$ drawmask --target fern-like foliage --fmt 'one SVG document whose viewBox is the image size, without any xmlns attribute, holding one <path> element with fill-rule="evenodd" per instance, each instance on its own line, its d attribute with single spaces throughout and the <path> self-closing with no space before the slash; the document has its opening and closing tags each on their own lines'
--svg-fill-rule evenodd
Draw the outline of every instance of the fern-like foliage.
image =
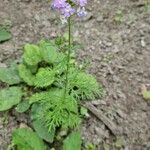
<svg viewBox="0 0 150 150">
<path fill-rule="evenodd" d="M 34 85 L 37 87 L 42 87 L 40 88 L 46 87 L 50 85 L 54 82 L 55 78 L 55 71 L 54 71 L 50 68 L 41 68 L 37 71 L 39 72 L 37 73 L 35 78 Z"/>
<path fill-rule="evenodd" d="M 11 84 L 15 84 L 23 82 L 27 84 L 22 84 L 23 88 L 28 92 L 23 95 L 25 99 L 30 96 L 29 100 L 30 104 L 34 105 L 38 104 L 39 108 L 38 120 L 41 119 L 40 123 L 43 122 L 43 125 L 48 127 L 50 131 L 53 129 L 53 132 L 58 127 L 71 128 L 75 127 L 80 124 L 79 106 L 79 100 L 95 99 L 97 96 L 101 96 L 102 92 L 102 88 L 101 87 L 96 80 L 96 78 L 91 75 L 80 69 L 77 64 L 73 53 L 71 54 L 71 58 L 69 64 L 67 64 L 67 60 L 66 53 L 64 50 L 68 48 L 67 45 L 63 39 L 58 39 L 60 40 L 54 42 L 42 41 L 36 45 L 30 44 L 25 45 L 22 63 L 18 65 L 18 70 L 5 70 L 6 78 L 4 74 L 2 69 L 0 72 L 0 80 L 7 83 Z M 68 84 L 67 89 L 64 89 L 66 80 L 66 75 L 67 65 L 69 65 L 68 80 Z M 18 110 L 22 112 L 22 105 L 18 105 Z M 19 78 L 17 75 L 19 71 Z M 55 45 L 56 42 L 59 45 Z M 30 105 L 27 105 L 27 109 Z M 1 102 L 4 103 L 4 101 Z"/>
<path fill-rule="evenodd" d="M 52 89 L 47 92 L 37 93 L 33 95 L 30 99 L 31 104 L 32 103 L 37 102 L 42 106 L 42 109 L 40 113 L 40 117 L 45 120 L 46 125 L 49 127 L 49 130 L 59 127 L 72 128 L 76 126 L 80 123 L 80 118 L 78 112 L 78 106 L 77 102 L 73 96 L 68 94 L 64 97 L 64 91 L 63 89 L 59 89 L 53 88 L 55 89 Z"/>
<path fill-rule="evenodd" d="M 71 91 L 74 96 L 79 99 L 88 99 L 92 100 L 96 98 L 94 97 L 101 96 L 103 92 L 102 89 L 102 88 L 98 83 L 95 77 L 89 74 L 82 71 L 78 70 L 74 68 L 72 69 L 70 69 L 69 76 L 69 82 Z"/>
</svg>

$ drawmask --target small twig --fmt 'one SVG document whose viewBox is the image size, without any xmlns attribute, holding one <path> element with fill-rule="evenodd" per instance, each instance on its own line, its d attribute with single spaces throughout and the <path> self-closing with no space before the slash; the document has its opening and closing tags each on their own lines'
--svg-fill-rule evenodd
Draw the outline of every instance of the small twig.
<svg viewBox="0 0 150 150">
<path fill-rule="evenodd" d="M 116 136 L 120 134 L 119 130 L 116 125 L 112 122 L 104 115 L 103 116 L 103 112 L 100 110 L 99 110 L 94 106 L 90 103 L 83 104 L 84 108 L 85 107 L 93 113 L 97 118 L 103 122 L 112 133 Z"/>
</svg>

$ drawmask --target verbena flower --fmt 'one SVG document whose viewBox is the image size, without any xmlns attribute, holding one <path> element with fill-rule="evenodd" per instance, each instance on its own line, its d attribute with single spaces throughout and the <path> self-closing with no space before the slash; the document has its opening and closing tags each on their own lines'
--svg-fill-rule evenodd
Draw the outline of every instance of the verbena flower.
<svg viewBox="0 0 150 150">
<path fill-rule="evenodd" d="M 65 18 L 67 18 L 74 14 L 76 14 L 80 17 L 82 17 L 86 15 L 87 14 L 85 10 L 85 7 L 83 7 L 87 4 L 87 0 L 69 0 L 71 1 L 67 0 L 53 0 L 52 4 L 52 8 L 59 11 L 64 17 Z"/>
</svg>

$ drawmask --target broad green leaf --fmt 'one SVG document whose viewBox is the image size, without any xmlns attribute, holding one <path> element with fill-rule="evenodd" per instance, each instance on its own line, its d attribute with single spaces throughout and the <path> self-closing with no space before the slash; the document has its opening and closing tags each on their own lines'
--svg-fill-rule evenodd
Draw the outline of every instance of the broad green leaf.
<svg viewBox="0 0 150 150">
<path fill-rule="evenodd" d="M 33 64 L 33 66 L 36 65 L 42 60 L 40 50 L 38 46 L 31 44 L 26 44 L 24 48 L 25 51 L 23 57 L 25 61 L 27 64 L 32 66 Z"/>
<path fill-rule="evenodd" d="M 72 133 L 64 140 L 63 149 L 64 150 L 81 150 L 81 142 L 82 144 L 81 138 L 81 134 L 78 132 L 74 132 Z"/>
<path fill-rule="evenodd" d="M 22 94 L 23 94 L 21 90 L 21 88 L 17 87 L 9 87 L 11 88 L 1 90 L 0 93 L 0 111 L 4 111 L 9 109 L 13 107 L 13 106 L 18 104 L 21 100 Z"/>
<path fill-rule="evenodd" d="M 42 108 L 40 104 L 36 103 L 32 105 L 31 112 L 31 120 L 37 120 L 35 119 L 39 118 L 39 112 L 40 112 Z"/>
<path fill-rule="evenodd" d="M 40 68 L 37 74 L 36 75 L 35 79 L 34 84 L 36 87 L 42 87 L 40 88 L 45 87 L 46 87 L 50 85 L 54 82 L 55 78 L 55 72 L 49 68 Z"/>
<path fill-rule="evenodd" d="M 46 141 L 50 143 L 52 143 L 54 139 L 55 134 L 55 130 L 48 131 L 48 129 L 43 123 L 43 121 L 37 118 L 37 119 L 32 122 L 32 124 L 36 132 L 39 136 L 40 137 Z"/>
<path fill-rule="evenodd" d="M 31 116 L 32 124 L 35 130 L 40 137 L 46 141 L 52 143 L 54 139 L 55 134 L 55 130 L 48 131 L 48 129 L 43 123 L 45 122 L 40 119 L 39 118 L 39 112 L 40 112 L 42 108 L 40 104 L 33 104 L 32 107 L 31 112 Z"/>
<path fill-rule="evenodd" d="M 55 46 L 50 43 L 43 41 L 41 41 L 40 44 L 40 48 L 41 54 L 44 60 L 49 63 L 53 63 L 56 59 L 57 57 L 57 53 L 56 48 L 57 50 L 56 46 Z"/>
<path fill-rule="evenodd" d="M 146 91 L 143 93 L 143 97 L 146 99 L 149 99 L 150 101 L 150 91 Z"/>
<path fill-rule="evenodd" d="M 23 64 L 20 64 L 18 67 L 20 77 L 22 78 L 24 82 L 25 82 L 29 85 L 32 86 L 34 83 L 34 77 L 30 70 Z"/>
<path fill-rule="evenodd" d="M 21 102 L 17 105 L 16 110 L 17 112 L 21 113 L 25 112 L 29 109 L 30 105 L 28 100 L 25 100 Z"/>
<path fill-rule="evenodd" d="M 4 30 L 0 30 L 0 42 L 3 42 L 8 40 L 11 39 L 12 36 L 10 32 Z"/>
<path fill-rule="evenodd" d="M 13 67 L 9 67 L 11 68 L 0 68 L 0 81 L 4 82 L 10 85 L 16 84 L 20 83 L 21 79 L 20 80 L 19 74 L 17 68 Z"/>
<path fill-rule="evenodd" d="M 30 129 L 28 128 L 21 128 L 14 130 L 12 135 L 12 139 L 14 144 L 17 145 L 17 149 L 20 150 L 46 150 L 46 147 L 41 139 L 42 138 L 39 138 L 37 134 Z"/>
</svg>

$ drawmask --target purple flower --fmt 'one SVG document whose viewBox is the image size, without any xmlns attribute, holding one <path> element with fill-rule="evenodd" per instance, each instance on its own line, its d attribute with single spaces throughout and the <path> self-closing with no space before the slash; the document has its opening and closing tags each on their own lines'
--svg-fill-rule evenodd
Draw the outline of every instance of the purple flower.
<svg viewBox="0 0 150 150">
<path fill-rule="evenodd" d="M 66 18 L 67 18 L 76 13 L 77 13 L 78 16 L 81 17 L 85 16 L 87 14 L 84 7 L 87 3 L 87 0 L 69 0 L 71 1 L 76 5 L 72 7 L 68 0 L 53 0 L 52 5 L 51 4 L 52 9 L 54 9 L 60 11 L 62 15 Z M 77 7 L 79 7 L 78 11 L 77 12 Z"/>
<path fill-rule="evenodd" d="M 52 8 L 55 9 L 60 9 L 64 8 L 66 4 L 66 0 L 53 0 L 52 4 Z"/>
<path fill-rule="evenodd" d="M 71 5 L 67 3 L 66 3 L 65 7 L 61 9 L 61 11 L 64 16 L 65 17 L 69 17 L 75 13 L 75 9 L 71 7 Z"/>
<path fill-rule="evenodd" d="M 76 3 L 82 7 L 83 7 L 87 4 L 87 0 L 74 0 Z"/>
<path fill-rule="evenodd" d="M 84 7 L 80 8 L 79 9 L 77 12 L 77 14 L 79 17 L 83 17 L 87 15 L 87 12 L 86 12 Z"/>
</svg>

